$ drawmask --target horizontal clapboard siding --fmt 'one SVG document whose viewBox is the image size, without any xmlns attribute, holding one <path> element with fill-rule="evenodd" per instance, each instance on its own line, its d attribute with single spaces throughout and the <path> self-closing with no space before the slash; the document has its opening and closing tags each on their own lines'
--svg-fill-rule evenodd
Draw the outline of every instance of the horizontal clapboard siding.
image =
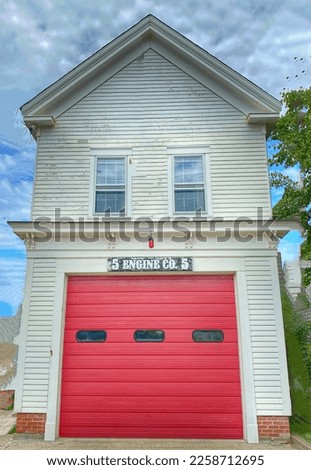
<svg viewBox="0 0 311 470">
<path fill-rule="evenodd" d="M 28 325 L 23 382 L 22 412 L 46 412 L 49 381 L 50 353 L 51 346 L 52 324 L 52 320 L 55 294 L 54 290 L 55 286 L 56 261 L 52 259 L 35 259 L 34 261 L 31 296 L 30 300 Z"/>
<path fill-rule="evenodd" d="M 282 412 L 283 408 L 282 386 L 280 372 L 279 349 L 277 335 L 277 329 L 275 317 L 275 307 L 273 285 L 271 273 L 271 260 L 262 258 L 248 258 L 246 261 L 246 269 L 250 322 L 251 330 L 253 363 L 257 413 L 260 415 L 269 415 Z"/>
<path fill-rule="evenodd" d="M 131 148 L 133 161 L 136 171 L 132 179 L 132 216 L 163 216 L 168 215 L 170 183 L 168 179 L 168 163 L 167 146 L 190 146 L 200 145 L 209 146 L 213 215 L 229 218 L 244 216 L 256 217 L 256 207 L 264 207 L 264 216 L 270 216 L 270 203 L 264 138 L 260 126 L 249 126 L 244 115 L 232 106 L 150 48 L 142 59 L 134 61 L 59 117 L 55 128 L 44 130 L 39 141 L 37 170 L 34 195 L 33 216 L 54 216 L 54 207 L 61 208 L 62 215 L 71 217 L 88 216 L 89 211 L 90 159 L 90 149 L 96 144 L 108 148 L 120 147 Z"/>
</svg>

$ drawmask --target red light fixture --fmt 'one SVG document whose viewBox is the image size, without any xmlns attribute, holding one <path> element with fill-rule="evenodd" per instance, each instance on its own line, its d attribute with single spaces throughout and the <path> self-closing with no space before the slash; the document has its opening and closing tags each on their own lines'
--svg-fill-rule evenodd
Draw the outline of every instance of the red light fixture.
<svg viewBox="0 0 311 470">
<path fill-rule="evenodd" d="M 151 234 L 148 239 L 148 242 L 149 248 L 154 248 L 154 239 Z"/>
</svg>

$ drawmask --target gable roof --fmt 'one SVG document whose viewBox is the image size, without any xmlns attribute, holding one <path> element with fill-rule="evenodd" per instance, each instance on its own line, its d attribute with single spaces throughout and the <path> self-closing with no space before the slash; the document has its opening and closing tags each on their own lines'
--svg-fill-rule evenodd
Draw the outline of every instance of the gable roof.
<svg viewBox="0 0 311 470">
<path fill-rule="evenodd" d="M 26 103 L 21 108 L 25 123 L 29 128 L 33 125 L 43 126 L 53 126 L 58 117 L 70 107 L 134 60 L 139 59 L 145 51 L 151 48 L 170 61 L 244 113 L 249 123 L 267 123 L 276 120 L 281 109 L 281 103 L 275 98 L 191 41 L 152 15 L 148 15 L 132 27 L 113 40 Z"/>
</svg>

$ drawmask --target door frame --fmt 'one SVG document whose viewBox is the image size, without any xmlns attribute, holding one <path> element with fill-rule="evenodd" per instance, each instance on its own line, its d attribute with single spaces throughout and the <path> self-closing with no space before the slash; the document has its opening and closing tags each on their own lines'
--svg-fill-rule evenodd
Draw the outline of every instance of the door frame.
<svg viewBox="0 0 311 470">
<path fill-rule="evenodd" d="M 245 263 L 243 258 L 209 258 L 208 271 L 204 271 L 206 264 L 205 258 L 194 257 L 194 269 L 192 274 L 201 275 L 234 274 L 234 280 L 238 337 L 242 403 L 243 435 L 245 440 L 250 443 L 259 443 L 257 420 L 251 342 Z M 84 259 L 57 259 L 54 299 L 55 297 L 52 327 L 51 350 L 50 370 L 45 433 L 45 441 L 53 441 L 58 437 L 59 423 L 63 345 L 67 284 L 67 278 L 71 275 L 103 275 L 119 276 L 123 274 L 108 273 L 103 269 L 106 265 L 105 258 L 92 259 L 92 262 L 86 263 Z M 158 273 L 161 276 L 169 274 Z M 191 275 L 188 271 L 187 276 Z"/>
</svg>

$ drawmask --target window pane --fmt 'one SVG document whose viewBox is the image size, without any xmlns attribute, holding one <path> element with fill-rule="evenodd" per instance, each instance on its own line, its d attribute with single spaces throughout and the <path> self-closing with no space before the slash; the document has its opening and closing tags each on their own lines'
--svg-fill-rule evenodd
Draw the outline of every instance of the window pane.
<svg viewBox="0 0 311 470">
<path fill-rule="evenodd" d="M 106 331 L 100 330 L 78 330 L 76 334 L 76 340 L 79 342 L 102 342 L 106 341 L 107 335 Z"/>
<path fill-rule="evenodd" d="M 96 183 L 99 185 L 125 185 L 125 160 L 122 158 L 103 158 L 97 160 L 97 176 Z"/>
<path fill-rule="evenodd" d="M 175 212 L 189 212 L 200 211 L 205 212 L 205 204 L 204 189 L 193 189 L 191 190 L 175 190 Z"/>
<path fill-rule="evenodd" d="M 193 341 L 198 342 L 221 342 L 224 340 L 224 336 L 223 331 L 219 330 L 194 330 L 192 334 Z"/>
<path fill-rule="evenodd" d="M 95 212 L 118 213 L 125 213 L 125 191 L 97 191 L 96 194 Z"/>
<path fill-rule="evenodd" d="M 203 156 L 196 156 L 194 157 L 175 157 L 174 162 L 174 172 L 175 184 L 190 183 L 203 183 Z"/>
<path fill-rule="evenodd" d="M 160 330 L 136 330 L 134 333 L 134 340 L 137 342 L 160 342 L 164 341 L 164 331 Z"/>
</svg>

